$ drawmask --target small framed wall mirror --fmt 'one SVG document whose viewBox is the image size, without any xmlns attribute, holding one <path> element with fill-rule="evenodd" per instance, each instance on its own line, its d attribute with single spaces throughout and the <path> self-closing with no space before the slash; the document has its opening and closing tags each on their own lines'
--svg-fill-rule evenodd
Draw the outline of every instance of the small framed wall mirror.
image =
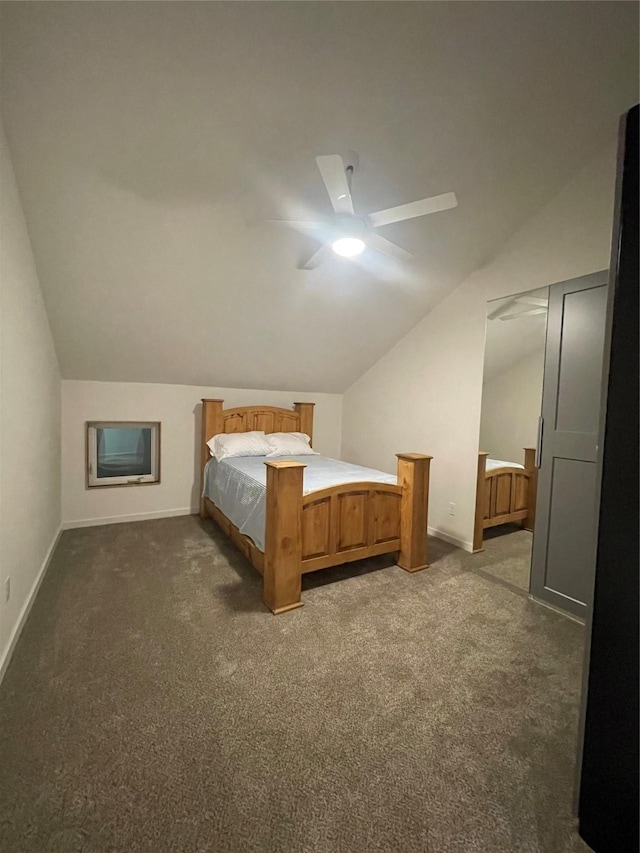
<svg viewBox="0 0 640 853">
<path fill-rule="evenodd" d="M 88 488 L 111 486 L 145 485 L 160 482 L 160 422 L 86 422 L 87 473 L 86 482 Z"/>
</svg>

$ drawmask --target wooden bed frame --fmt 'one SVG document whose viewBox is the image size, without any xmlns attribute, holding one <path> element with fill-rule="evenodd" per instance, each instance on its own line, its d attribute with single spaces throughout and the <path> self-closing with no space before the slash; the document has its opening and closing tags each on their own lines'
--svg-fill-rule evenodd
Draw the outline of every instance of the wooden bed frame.
<svg viewBox="0 0 640 853">
<path fill-rule="evenodd" d="M 376 555 L 398 552 L 397 564 L 410 573 L 427 568 L 427 521 L 430 456 L 413 453 L 397 454 L 398 485 L 370 482 L 362 482 L 339 485 L 303 495 L 303 463 L 282 457 L 267 461 L 265 552 L 260 551 L 208 498 L 200 498 L 200 516 L 214 520 L 263 576 L 263 601 L 276 615 L 301 606 L 301 574 Z M 211 455 L 206 443 L 214 434 L 262 430 L 266 433 L 300 431 L 312 437 L 314 403 L 295 403 L 293 410 L 267 406 L 250 406 L 223 410 L 223 400 L 202 399 L 201 494 L 204 481 L 204 468 Z"/>
<path fill-rule="evenodd" d="M 535 466 L 535 448 L 524 448 L 524 469 L 512 466 L 505 466 L 486 472 L 487 452 L 479 452 L 478 459 L 475 520 L 473 546 L 474 553 L 483 550 L 483 531 L 488 528 L 511 522 L 520 522 L 522 527 L 528 530 L 534 529 L 537 482 L 537 470 Z"/>
</svg>

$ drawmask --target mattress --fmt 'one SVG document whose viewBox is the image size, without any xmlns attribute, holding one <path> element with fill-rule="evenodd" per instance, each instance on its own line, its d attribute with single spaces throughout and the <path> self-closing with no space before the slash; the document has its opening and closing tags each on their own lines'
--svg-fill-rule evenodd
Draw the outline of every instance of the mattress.
<svg viewBox="0 0 640 853">
<path fill-rule="evenodd" d="M 203 496 L 209 498 L 239 530 L 244 535 L 250 538 L 259 550 L 264 551 L 266 508 L 266 456 L 234 457 L 218 462 L 213 458 L 205 465 Z M 303 494 L 346 483 L 357 482 L 397 483 L 397 476 L 383 472 L 316 455 L 285 457 L 300 462 L 306 466 L 303 473 Z"/>
<path fill-rule="evenodd" d="M 523 465 L 519 463 L 491 459 L 487 458 L 486 463 L 486 471 L 488 472 L 497 468 L 504 467 L 508 467 L 524 469 Z"/>
</svg>

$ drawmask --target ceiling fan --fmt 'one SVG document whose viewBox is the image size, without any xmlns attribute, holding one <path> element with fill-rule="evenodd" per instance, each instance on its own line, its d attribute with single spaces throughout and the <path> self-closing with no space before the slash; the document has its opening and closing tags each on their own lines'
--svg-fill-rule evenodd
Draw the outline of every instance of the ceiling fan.
<svg viewBox="0 0 640 853">
<path fill-rule="evenodd" d="M 312 255 L 298 265 L 299 269 L 312 270 L 320 264 L 330 249 L 338 255 L 349 258 L 356 257 L 367 248 L 399 260 L 409 260 L 412 256 L 408 252 L 380 235 L 373 230 L 385 225 L 437 212 L 455 207 L 458 203 L 455 194 L 451 192 L 397 206 L 363 216 L 356 215 L 351 194 L 351 183 L 358 157 L 354 154 L 346 166 L 340 154 L 316 156 L 316 161 L 334 211 L 333 216 L 321 221 L 271 220 L 313 235 L 321 245 Z"/>
<path fill-rule="evenodd" d="M 541 314 L 546 314 L 548 309 L 548 298 L 532 296 L 520 296 L 509 299 L 502 304 L 488 315 L 488 320 L 498 319 L 505 321 Z"/>
</svg>

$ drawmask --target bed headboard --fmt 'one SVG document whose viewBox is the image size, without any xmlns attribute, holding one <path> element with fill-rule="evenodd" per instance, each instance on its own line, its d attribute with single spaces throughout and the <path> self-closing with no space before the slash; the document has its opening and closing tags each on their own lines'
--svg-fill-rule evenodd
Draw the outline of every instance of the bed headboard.
<svg viewBox="0 0 640 853">
<path fill-rule="evenodd" d="M 201 467 L 203 476 L 204 467 L 210 456 L 206 442 L 214 435 L 221 433 L 245 432 L 259 429 L 266 433 L 279 432 L 305 432 L 313 441 L 313 421 L 314 403 L 295 402 L 293 410 L 269 406 L 247 406 L 228 409 L 223 409 L 223 400 L 202 398 Z"/>
</svg>

